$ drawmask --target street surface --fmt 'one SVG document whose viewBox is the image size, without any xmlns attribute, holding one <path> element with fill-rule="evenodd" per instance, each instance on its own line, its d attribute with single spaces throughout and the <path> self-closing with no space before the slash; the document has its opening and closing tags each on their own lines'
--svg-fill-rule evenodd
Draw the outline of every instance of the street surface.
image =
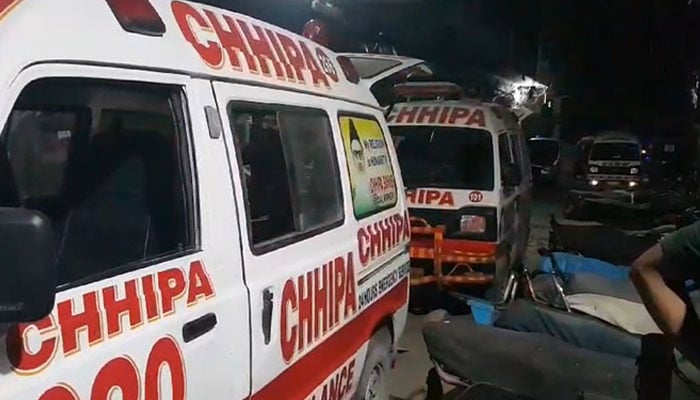
<svg viewBox="0 0 700 400">
<path fill-rule="evenodd" d="M 430 314 L 423 316 L 409 314 L 406 329 L 399 344 L 400 348 L 409 350 L 399 355 L 396 367 L 392 372 L 391 381 L 391 390 L 392 400 L 423 400 L 425 396 L 425 381 L 427 373 L 432 366 L 429 359 L 422 336 L 421 327 L 424 320 L 430 318 Z M 552 212 L 559 213 L 564 200 L 564 191 L 555 187 L 537 187 L 535 191 L 535 201 L 531 223 L 532 227 L 526 263 L 529 268 L 537 265 L 537 248 L 547 245 L 549 225 L 549 217 Z M 448 387 L 444 385 L 447 392 Z"/>
</svg>

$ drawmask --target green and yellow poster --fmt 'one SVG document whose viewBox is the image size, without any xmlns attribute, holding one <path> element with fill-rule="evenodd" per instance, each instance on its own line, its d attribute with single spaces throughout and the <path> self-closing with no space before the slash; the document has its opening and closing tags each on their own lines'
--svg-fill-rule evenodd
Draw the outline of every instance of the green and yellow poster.
<svg viewBox="0 0 700 400">
<path fill-rule="evenodd" d="M 364 217 L 391 207 L 396 204 L 397 196 L 396 185 L 390 157 L 381 127 L 377 121 L 367 118 L 343 116 L 340 120 L 341 129 L 349 173 L 351 181 L 354 212 L 357 217 Z"/>
</svg>

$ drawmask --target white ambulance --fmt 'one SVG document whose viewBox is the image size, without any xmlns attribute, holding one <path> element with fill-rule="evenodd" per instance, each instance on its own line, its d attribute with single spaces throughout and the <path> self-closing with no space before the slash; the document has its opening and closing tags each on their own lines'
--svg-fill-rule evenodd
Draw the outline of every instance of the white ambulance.
<svg viewBox="0 0 700 400">
<path fill-rule="evenodd" d="M 0 400 L 367 399 L 388 399 L 386 380 L 407 315 L 409 223 L 397 158 L 381 109 L 347 60 L 295 34 L 239 14 L 179 0 L 1 0 L 0 9 L 0 119 L 1 124 L 0 189 Z"/>
<path fill-rule="evenodd" d="M 444 283 L 458 285 L 493 284 L 501 290 L 509 275 L 511 267 L 522 261 L 528 243 L 532 196 L 532 185 L 529 159 L 524 135 L 515 115 L 501 106 L 465 99 L 454 101 L 434 100 L 396 104 L 387 118 L 397 150 L 407 194 L 407 200 L 414 231 L 411 240 L 411 257 L 416 260 L 427 259 L 434 261 L 438 251 L 441 262 L 451 263 L 452 267 L 442 268 Z M 421 228 L 442 227 L 439 246 L 435 244 L 435 236 L 420 236 Z M 417 285 L 431 282 L 422 278 L 419 274 L 413 282 Z M 437 264 L 431 262 L 425 267 L 430 270 Z M 419 92 L 425 93 L 426 87 L 418 86 Z M 402 91 L 404 95 L 408 88 L 403 86 Z M 443 85 L 436 90 L 443 91 Z"/>
</svg>

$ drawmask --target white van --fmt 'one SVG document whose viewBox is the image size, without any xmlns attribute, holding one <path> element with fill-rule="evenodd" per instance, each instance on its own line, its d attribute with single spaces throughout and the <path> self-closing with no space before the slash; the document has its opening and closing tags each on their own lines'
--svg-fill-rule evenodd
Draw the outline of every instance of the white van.
<svg viewBox="0 0 700 400">
<path fill-rule="evenodd" d="M 642 182 L 642 144 L 636 136 L 630 134 L 618 132 L 604 132 L 596 137 L 588 154 L 587 171 L 587 181 L 592 190 L 617 190 L 634 191 L 639 189 Z"/>
<path fill-rule="evenodd" d="M 498 285 L 506 281 L 511 267 L 522 261 L 528 243 L 532 196 L 532 185 L 529 159 L 524 135 L 514 115 L 502 106 L 470 100 L 446 101 L 433 100 L 396 104 L 387 119 L 396 145 L 404 182 L 407 188 L 407 200 L 413 226 L 430 227 L 445 226 L 444 241 L 441 247 L 442 261 L 454 263 L 449 281 L 466 284 L 476 283 L 489 284 L 495 279 Z M 432 239 L 414 234 L 411 239 L 411 256 L 415 259 L 433 259 L 435 245 Z"/>
<path fill-rule="evenodd" d="M 0 273 L 0 400 L 159 399 L 388 399 L 386 377 L 407 316 L 409 223 L 397 158 L 382 111 L 370 92 L 359 84 L 351 62 L 297 35 L 236 13 L 178 0 L 78 0 L 0 1 L 0 125 L 2 129 L 0 159 L 0 258 L 4 263 Z"/>
</svg>

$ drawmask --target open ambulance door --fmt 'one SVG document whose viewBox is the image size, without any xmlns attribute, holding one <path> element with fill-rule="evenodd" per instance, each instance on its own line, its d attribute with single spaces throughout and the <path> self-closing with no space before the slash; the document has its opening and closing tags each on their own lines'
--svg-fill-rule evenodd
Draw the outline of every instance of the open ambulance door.
<svg viewBox="0 0 700 400">
<path fill-rule="evenodd" d="M 387 107 L 394 101 L 395 97 L 394 86 L 405 82 L 410 78 L 420 77 L 425 78 L 433 76 L 434 74 L 433 70 L 424 60 L 399 56 L 381 54 L 359 53 L 347 53 L 342 55 L 349 58 L 359 75 L 361 80 L 360 84 L 365 86 L 370 89 L 379 103 L 383 107 Z"/>
</svg>

